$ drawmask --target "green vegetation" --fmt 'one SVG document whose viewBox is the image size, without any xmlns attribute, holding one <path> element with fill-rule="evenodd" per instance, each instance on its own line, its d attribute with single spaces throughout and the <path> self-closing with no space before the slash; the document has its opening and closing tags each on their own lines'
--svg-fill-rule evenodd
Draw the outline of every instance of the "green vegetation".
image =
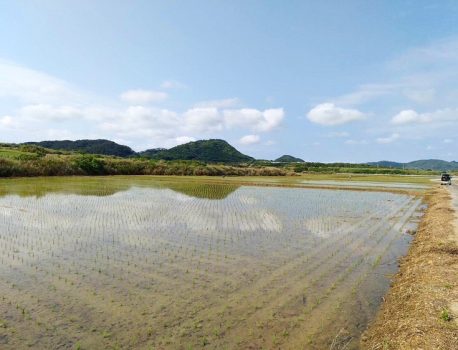
<svg viewBox="0 0 458 350">
<path fill-rule="evenodd" d="M 92 175 L 135 175 L 238 176 L 270 176 L 303 174 L 325 174 L 329 176 L 339 174 L 436 175 L 440 172 L 433 170 L 407 169 L 396 167 L 385 167 L 367 164 L 306 162 L 286 154 L 275 161 L 257 160 L 241 153 L 225 141 L 216 139 L 191 142 L 168 149 L 150 149 L 143 152 L 135 153 L 130 148 L 105 140 L 51 141 L 44 141 L 39 143 L 13 144 L 0 144 L 0 177 Z M 46 148 L 39 145 L 48 145 L 57 149 Z"/>
<path fill-rule="evenodd" d="M 442 309 L 440 316 L 441 320 L 446 321 L 444 322 L 448 322 L 452 320 L 452 317 L 449 310 L 447 308 L 443 308 L 445 309 Z"/>
<path fill-rule="evenodd" d="M 121 157 L 125 157 L 134 155 L 135 153 L 130 147 L 123 145 L 118 144 L 112 141 L 103 139 L 91 140 L 84 139 L 86 140 L 80 140 L 72 141 L 68 140 L 56 141 L 52 141 L 30 142 L 25 144 L 37 145 L 45 148 L 57 150 L 71 151 L 75 151 L 83 153 L 107 155 L 117 156 Z"/>
<path fill-rule="evenodd" d="M 388 167 L 393 168 L 397 168 L 430 170 L 443 171 L 458 170 L 458 162 L 454 161 L 450 161 L 450 162 L 442 160 L 436 159 L 427 159 L 425 160 L 418 160 L 406 163 L 401 163 L 386 161 L 382 161 L 378 162 L 368 163 L 370 165 L 382 167 L 386 168 Z"/>
<path fill-rule="evenodd" d="M 139 156 L 147 158 L 153 158 L 159 153 L 168 150 L 165 148 L 155 148 L 153 149 L 148 149 L 144 151 L 136 153 L 139 155 Z"/>
<path fill-rule="evenodd" d="M 287 174 L 287 170 L 279 168 L 262 166 L 254 164 L 237 164 L 231 165 L 210 163 L 198 161 L 168 161 L 139 158 L 126 158 L 70 152 L 62 152 L 48 149 L 34 145 L 7 145 L 3 144 L 0 148 L 0 177 L 61 176 L 88 175 L 157 175 L 236 176 L 279 176 Z"/>
<path fill-rule="evenodd" d="M 202 140 L 179 145 L 168 150 L 153 150 L 145 151 L 142 156 L 154 159 L 171 160 L 196 160 L 205 162 L 226 163 L 237 163 L 250 162 L 254 160 L 253 158 L 243 154 L 236 149 L 224 140 L 214 139 Z"/>
<path fill-rule="evenodd" d="M 275 160 L 274 162 L 289 163 L 303 163 L 304 161 L 303 159 L 291 156 L 292 155 L 283 155 Z"/>
<path fill-rule="evenodd" d="M 326 173 L 330 174 L 335 173 L 367 174 L 392 174 L 415 175 L 426 175 L 439 173 L 433 171 L 414 169 L 390 168 L 383 168 L 370 165 L 361 164 L 343 163 L 329 163 L 307 162 L 302 163 L 297 163 L 293 165 L 293 170 L 298 173 L 302 172 L 317 173 Z"/>
</svg>

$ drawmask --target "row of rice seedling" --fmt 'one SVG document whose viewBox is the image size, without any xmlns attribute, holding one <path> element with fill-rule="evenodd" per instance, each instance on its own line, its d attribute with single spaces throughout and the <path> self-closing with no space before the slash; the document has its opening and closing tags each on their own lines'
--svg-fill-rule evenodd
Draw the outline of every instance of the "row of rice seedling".
<svg viewBox="0 0 458 350">
<path fill-rule="evenodd" d="M 287 279 L 280 282 L 280 285 L 287 285 L 282 292 L 282 288 L 275 290 L 275 297 L 268 303 L 274 305 L 277 310 L 279 306 L 279 301 L 278 296 L 280 296 L 287 301 L 292 290 L 296 289 L 297 291 L 306 289 L 310 272 L 315 276 L 315 281 L 321 281 L 322 278 L 325 277 L 322 273 L 321 275 L 316 274 L 320 271 L 323 271 L 325 273 L 331 273 L 329 269 L 334 264 L 334 260 L 324 259 L 325 265 L 323 270 L 319 264 L 313 264 L 309 271 L 305 271 L 306 280 L 297 280 L 303 278 L 295 274 L 291 274 L 291 271 L 288 271 L 287 278 L 293 279 L 297 282 L 304 282 L 302 283 L 297 283 L 292 286 L 291 283 L 287 284 Z M 265 299 L 265 294 L 261 295 L 256 298 L 258 304 Z M 313 304 L 314 300 L 308 296 L 309 302 L 307 306 L 315 306 L 318 304 Z M 264 303 L 263 306 L 258 313 L 262 313 L 266 310 L 271 310 L 274 308 L 266 308 Z M 293 299 L 299 301 L 301 296 L 295 295 L 292 291 Z M 350 265 L 349 268 L 350 271 L 354 269 L 355 265 Z M 319 294 L 319 288 L 315 288 L 317 293 L 313 294 Z M 330 275 L 333 277 L 338 271 L 331 271 L 335 274 Z M 337 287 L 335 283 L 333 285 L 333 289 Z M 375 228 L 373 232 L 378 232 Z M 350 254 L 346 254 L 347 259 Z M 310 291 L 315 292 L 313 288 Z M 350 256 L 355 253 L 351 252 Z M 255 302 L 254 298 L 251 302 Z M 268 317 L 264 314 L 264 318 Z M 382 237 L 384 232 L 382 231 Z M 365 237 L 363 234 L 361 237 Z M 389 228 L 391 226 L 386 226 Z M 347 264 L 342 264 L 345 266 Z"/>
<path fill-rule="evenodd" d="M 395 239 L 393 226 L 399 221 L 402 208 L 415 206 L 410 196 L 387 193 L 246 187 L 236 189 L 223 187 L 179 184 L 174 191 L 156 183 L 151 186 L 143 184 L 117 193 L 91 190 L 89 196 L 53 193 L 36 198 L 8 195 L 0 198 L 0 272 L 4 278 L 0 284 L 0 291 L 11 304 L 8 310 L 18 315 L 11 321 L 16 331 L 31 329 L 29 342 L 34 336 L 36 347 L 60 343 L 97 347 L 118 346 L 128 348 L 154 346 L 166 348 L 189 346 L 235 347 L 250 343 L 264 346 L 289 342 L 287 334 L 273 340 L 268 334 L 296 332 L 293 324 L 303 326 L 324 305 L 337 303 L 335 290 L 352 288 L 359 281 L 372 278 L 368 271 L 373 256 L 383 256 L 389 241 Z M 7 346 L 18 347 L 24 340 L 10 333 Z M 37 336 L 41 331 L 48 339 Z"/>
</svg>

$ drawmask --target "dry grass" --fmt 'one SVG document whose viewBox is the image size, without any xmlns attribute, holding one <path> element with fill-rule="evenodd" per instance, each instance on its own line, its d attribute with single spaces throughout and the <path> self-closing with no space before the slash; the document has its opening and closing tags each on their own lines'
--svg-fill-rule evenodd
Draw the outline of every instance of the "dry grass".
<svg viewBox="0 0 458 350">
<path fill-rule="evenodd" d="M 450 196 L 445 188 L 434 188 L 425 198 L 429 206 L 420 226 L 416 237 L 406 257 L 401 261 L 400 269 L 386 298 L 375 320 L 362 337 L 361 346 L 364 349 L 456 349 L 458 345 L 458 323 L 454 322 L 458 316 L 451 314 L 450 319 L 446 320 L 442 317 L 444 310 L 448 313 L 453 300 L 458 300 L 458 248 L 456 241 L 452 240 L 454 233 L 453 223 L 455 219 Z"/>
</svg>

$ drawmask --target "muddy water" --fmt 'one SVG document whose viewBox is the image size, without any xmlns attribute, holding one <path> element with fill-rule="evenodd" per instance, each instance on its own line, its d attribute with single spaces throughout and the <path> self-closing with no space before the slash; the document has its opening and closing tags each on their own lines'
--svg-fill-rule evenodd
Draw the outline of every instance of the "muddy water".
<svg viewBox="0 0 458 350">
<path fill-rule="evenodd" d="M 0 180 L 0 349 L 7 349 L 77 349 L 245 349 L 288 348 L 327 349 L 356 348 L 360 334 L 374 315 L 389 284 L 389 276 L 396 271 L 398 257 L 406 252 L 411 237 L 403 232 L 412 228 L 418 218 L 419 200 L 409 196 L 389 193 L 255 187 L 200 183 L 143 177 L 119 178 Z"/>
</svg>

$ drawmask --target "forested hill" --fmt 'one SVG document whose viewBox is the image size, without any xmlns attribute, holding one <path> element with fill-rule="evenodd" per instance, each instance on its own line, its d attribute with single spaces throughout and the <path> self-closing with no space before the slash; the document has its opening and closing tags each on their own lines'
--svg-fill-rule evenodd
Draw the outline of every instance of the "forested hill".
<svg viewBox="0 0 458 350">
<path fill-rule="evenodd" d="M 300 158 L 295 157 L 290 155 L 284 155 L 274 160 L 274 162 L 291 163 L 295 162 L 297 163 L 302 162 L 300 163 L 304 162 L 304 160 Z"/>
<path fill-rule="evenodd" d="M 405 163 L 402 163 L 387 161 L 371 162 L 366 164 L 377 166 L 384 167 L 401 168 L 409 169 L 436 170 L 443 171 L 458 170 L 458 162 L 454 161 L 450 161 L 450 162 L 438 159 L 427 159 L 425 160 L 418 160 Z"/>
<path fill-rule="evenodd" d="M 73 141 L 69 140 L 52 141 L 30 142 L 24 144 L 32 144 L 40 146 L 45 148 L 57 150 L 73 151 L 91 154 L 96 154 L 117 156 L 124 157 L 135 155 L 135 153 L 129 146 L 121 145 L 109 140 L 102 139 L 92 140 L 84 139 L 82 140 L 77 140 Z"/>
<path fill-rule="evenodd" d="M 175 160 L 195 160 L 207 162 L 232 163 L 252 162 L 254 158 L 243 154 L 225 141 L 220 139 L 211 139 L 209 140 L 201 140 L 180 145 L 179 145 L 167 150 L 148 150 L 139 154 L 152 159 Z"/>
</svg>

